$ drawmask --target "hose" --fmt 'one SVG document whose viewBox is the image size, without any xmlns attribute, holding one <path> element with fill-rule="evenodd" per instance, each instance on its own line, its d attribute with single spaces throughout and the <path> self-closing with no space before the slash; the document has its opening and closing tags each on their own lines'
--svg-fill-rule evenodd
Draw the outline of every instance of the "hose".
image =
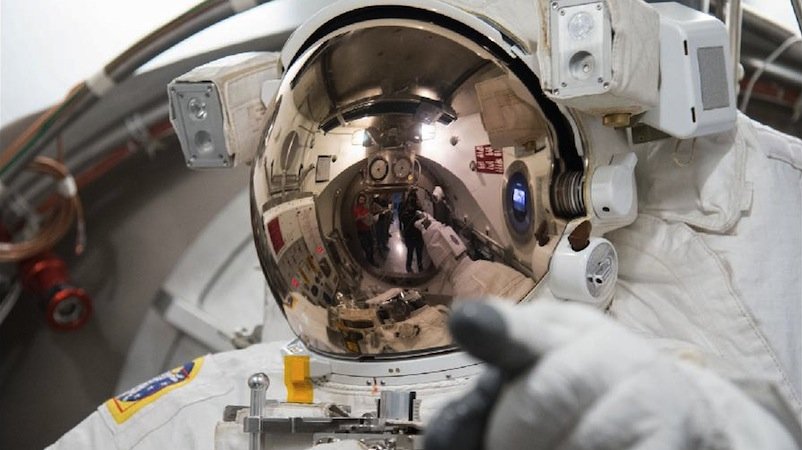
<svg viewBox="0 0 802 450">
<path fill-rule="evenodd" d="M 794 11 L 795 16 L 800 33 L 802 33 L 802 0 L 791 0 L 792 7 Z"/>
<path fill-rule="evenodd" d="M 127 78 L 148 61 L 187 38 L 208 27 L 243 11 L 249 6 L 256 6 L 273 0 L 252 0 L 251 4 L 247 2 L 231 0 L 207 0 L 202 2 L 143 38 L 106 65 L 100 75 L 103 83 L 113 85 Z M 0 179 L 6 186 L 26 167 L 70 124 L 96 103 L 103 94 L 97 90 L 94 93 L 87 80 L 76 85 L 67 95 L 63 101 L 44 113 L 0 154 Z"/>
<path fill-rule="evenodd" d="M 778 57 L 794 44 L 802 42 L 802 37 L 791 35 L 778 47 L 777 47 L 755 71 L 750 78 L 745 89 L 741 103 L 740 110 L 745 113 L 751 98 L 752 93 L 755 85 L 764 72 L 767 66 L 771 65 Z"/>
<path fill-rule="evenodd" d="M 53 248 L 71 228 L 73 222 L 77 217 L 77 235 L 75 251 L 80 255 L 85 245 L 85 231 L 82 205 L 76 189 L 74 180 L 66 167 L 61 163 L 49 157 L 41 156 L 35 158 L 30 166 L 31 170 L 53 177 L 57 181 L 60 188 L 60 194 L 55 201 L 49 218 L 33 237 L 27 240 L 16 242 L 0 242 L 0 263 L 21 261 Z"/>
</svg>

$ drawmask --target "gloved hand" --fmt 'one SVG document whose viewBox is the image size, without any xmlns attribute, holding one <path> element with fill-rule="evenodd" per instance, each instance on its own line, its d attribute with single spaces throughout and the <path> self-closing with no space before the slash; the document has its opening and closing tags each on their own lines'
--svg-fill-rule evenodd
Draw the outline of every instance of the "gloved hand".
<svg viewBox="0 0 802 450">
<path fill-rule="evenodd" d="M 436 222 L 432 216 L 428 213 L 423 211 L 417 211 L 414 220 L 414 226 L 421 231 L 425 231 L 434 222 L 432 221 Z"/>
<path fill-rule="evenodd" d="M 460 449 L 756 449 L 761 448 L 792 449 L 796 446 L 789 432 L 769 413 L 728 382 L 711 371 L 661 353 L 647 341 L 635 335 L 596 310 L 582 305 L 548 301 L 516 306 L 483 300 L 464 303 L 451 317 L 449 326 L 453 337 L 463 348 L 490 365 L 473 390 L 445 407 L 427 427 L 425 450 Z"/>
</svg>

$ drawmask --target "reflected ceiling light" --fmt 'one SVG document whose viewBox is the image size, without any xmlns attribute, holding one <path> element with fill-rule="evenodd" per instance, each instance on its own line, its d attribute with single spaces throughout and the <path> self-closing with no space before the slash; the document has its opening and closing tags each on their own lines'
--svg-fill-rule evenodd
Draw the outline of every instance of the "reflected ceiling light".
<svg viewBox="0 0 802 450">
<path fill-rule="evenodd" d="M 421 124 L 420 132 L 421 140 L 430 140 L 435 138 L 436 133 L 436 129 L 435 125 L 431 124 L 427 124 L 423 123 L 425 124 Z"/>
<path fill-rule="evenodd" d="M 368 146 L 370 137 L 367 134 L 364 129 L 359 129 L 352 134 L 352 145 L 359 146 L 364 146 L 362 147 Z"/>
</svg>

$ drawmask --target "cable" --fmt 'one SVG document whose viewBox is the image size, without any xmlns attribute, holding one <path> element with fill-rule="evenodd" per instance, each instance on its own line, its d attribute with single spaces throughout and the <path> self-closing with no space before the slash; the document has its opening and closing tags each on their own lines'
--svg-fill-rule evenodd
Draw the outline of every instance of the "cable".
<svg viewBox="0 0 802 450">
<path fill-rule="evenodd" d="M 254 6 L 266 3 L 273 0 L 254 0 L 250 2 L 231 0 L 205 0 L 140 40 L 105 66 L 100 73 L 86 81 L 79 84 L 71 90 L 62 102 L 44 113 L 0 154 L 0 178 L 6 185 L 36 158 L 47 145 L 78 117 L 95 104 L 108 88 L 126 79 L 148 61 L 187 38 L 206 28 L 243 11 L 249 6 Z"/>
<path fill-rule="evenodd" d="M 78 195 L 74 179 L 66 167 L 61 163 L 49 157 L 38 156 L 31 165 L 30 169 L 50 176 L 57 180 L 60 195 L 53 208 L 53 212 L 35 236 L 27 240 L 18 242 L 0 242 L 0 262 L 17 262 L 29 258 L 52 248 L 60 241 L 69 230 L 73 222 L 77 217 L 77 236 L 75 250 L 80 255 L 85 245 L 85 229 L 82 204 Z"/>
<path fill-rule="evenodd" d="M 764 72 L 767 66 L 771 64 L 783 53 L 794 44 L 802 42 L 802 37 L 794 35 L 787 38 L 779 47 L 777 47 L 755 71 L 750 78 L 746 88 L 744 92 L 740 107 L 740 110 L 745 113 L 749 103 L 755 84 Z"/>
<path fill-rule="evenodd" d="M 17 302 L 22 292 L 21 286 L 19 282 L 14 282 L 12 286 L 9 287 L 0 303 L 0 324 L 2 324 L 6 318 Z"/>
<path fill-rule="evenodd" d="M 793 9 L 800 33 L 802 33 L 802 0 L 791 0 L 791 4 Z"/>
</svg>

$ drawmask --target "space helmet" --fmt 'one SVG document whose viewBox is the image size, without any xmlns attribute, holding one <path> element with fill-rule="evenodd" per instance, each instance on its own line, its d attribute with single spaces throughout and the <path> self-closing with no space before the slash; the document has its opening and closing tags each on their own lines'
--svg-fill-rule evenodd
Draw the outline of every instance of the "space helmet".
<svg viewBox="0 0 802 450">
<path fill-rule="evenodd" d="M 528 300 L 550 272 L 552 256 L 565 245 L 586 239 L 589 234 L 588 173 L 593 168 L 589 138 L 592 126 L 582 126 L 581 117 L 556 104 L 543 91 L 536 72 L 522 55 L 533 45 L 502 24 L 449 3 L 427 1 L 336 2 L 295 31 L 282 52 L 283 76 L 268 110 L 269 117 L 252 170 L 251 201 L 253 231 L 258 255 L 270 287 L 292 330 L 309 350 L 334 358 L 400 358 L 453 351 L 447 328 L 448 312 L 460 302 L 493 295 L 515 303 Z M 610 292 L 614 250 L 598 247 L 586 250 L 598 277 L 588 277 L 586 267 L 579 268 L 581 289 Z M 568 234 L 587 234 L 569 242 Z M 581 243 L 568 251 L 586 251 Z"/>
</svg>

